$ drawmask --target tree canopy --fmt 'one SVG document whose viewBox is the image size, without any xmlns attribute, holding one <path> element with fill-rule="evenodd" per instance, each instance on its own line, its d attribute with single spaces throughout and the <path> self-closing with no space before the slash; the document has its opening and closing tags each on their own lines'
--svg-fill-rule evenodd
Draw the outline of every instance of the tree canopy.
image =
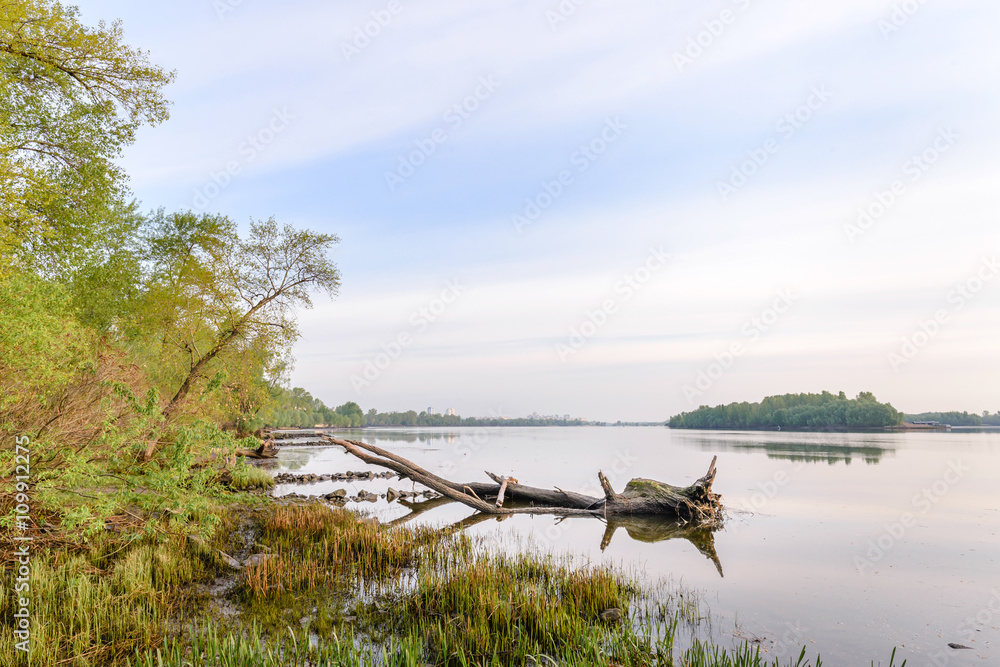
<svg viewBox="0 0 1000 667">
<path fill-rule="evenodd" d="M 65 530 L 103 531 L 105 516 L 121 507 L 169 506 L 179 523 L 198 514 L 199 492 L 218 479 L 219 471 L 203 467 L 210 450 L 237 450 L 245 433 L 281 398 L 290 365 L 298 310 L 311 307 L 314 294 L 336 295 L 341 276 L 329 255 L 338 237 L 303 229 L 272 217 L 240 223 L 223 214 L 156 210 L 144 214 L 131 198 L 126 174 L 117 161 L 140 127 L 165 122 L 169 107 L 163 91 L 175 76 L 150 62 L 146 53 L 125 43 L 121 23 L 84 25 L 76 9 L 51 0 L 0 0 L 0 308 L 4 316 L 0 328 L 0 439 L 30 438 L 32 463 L 40 463 L 32 497 Z M 11 480 L 15 469 L 12 447 L 0 449 L 0 479 Z M 342 415 L 350 424 L 361 421 L 360 407 Z"/>
<path fill-rule="evenodd" d="M 787 394 L 767 397 L 759 403 L 742 402 L 712 407 L 702 406 L 694 411 L 672 416 L 668 424 L 672 428 L 723 429 L 756 429 L 761 428 L 824 429 L 878 428 L 902 424 L 902 415 L 888 403 L 879 403 L 871 392 L 861 392 L 855 399 L 848 399 L 843 391 L 835 394 L 825 391 L 821 393 Z"/>
<path fill-rule="evenodd" d="M 143 124 L 156 125 L 168 118 L 168 103 L 161 92 L 175 75 L 149 63 L 146 53 L 124 44 L 121 23 L 99 24 L 95 29 L 81 24 L 76 8 L 47 0 L 0 0 L 0 225 L 0 251 L 17 259 L 22 265 L 40 267 L 51 273 L 84 263 L 102 248 L 108 236 L 116 234 L 127 198 L 127 178 L 115 161 Z"/>
</svg>

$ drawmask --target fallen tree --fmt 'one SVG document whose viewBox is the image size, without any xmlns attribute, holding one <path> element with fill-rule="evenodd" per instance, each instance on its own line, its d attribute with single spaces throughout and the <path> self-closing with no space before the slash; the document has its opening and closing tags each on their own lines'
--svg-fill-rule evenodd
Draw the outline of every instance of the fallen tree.
<svg viewBox="0 0 1000 667">
<path fill-rule="evenodd" d="M 681 522 L 709 526 L 720 526 L 723 520 L 723 510 L 719 495 L 712 492 L 711 488 L 717 472 L 714 457 L 706 474 L 687 487 L 679 487 L 653 480 L 638 478 L 630 481 L 622 493 L 616 493 L 602 471 L 598 475 L 604 494 L 603 498 L 557 489 L 542 489 L 520 484 L 516 479 L 487 472 L 493 483 L 480 482 L 458 483 L 439 477 L 408 460 L 381 448 L 359 441 L 323 436 L 326 440 L 341 447 L 364 462 L 392 470 L 441 494 L 487 515 L 530 514 L 584 515 L 604 517 L 637 515 L 674 517 Z M 517 506 L 503 507 L 504 498 L 514 502 Z"/>
</svg>

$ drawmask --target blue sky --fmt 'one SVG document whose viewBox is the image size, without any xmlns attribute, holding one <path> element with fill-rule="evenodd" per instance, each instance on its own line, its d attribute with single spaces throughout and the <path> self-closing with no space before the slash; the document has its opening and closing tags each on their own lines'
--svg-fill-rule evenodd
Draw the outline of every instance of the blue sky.
<svg viewBox="0 0 1000 667">
<path fill-rule="evenodd" d="M 985 0 L 938 2 L 720 0 L 692 5 L 632 0 L 458 2 L 183 0 L 171 3 L 80 2 L 85 21 L 122 19 L 128 40 L 179 75 L 167 94 L 175 103 L 168 123 L 144 130 L 122 160 L 145 207 L 202 208 L 246 220 L 271 216 L 341 236 L 335 258 L 343 273 L 341 294 L 303 313 L 292 381 L 332 405 L 354 399 L 366 409 L 454 408 L 463 415 L 554 413 L 601 419 L 657 420 L 693 407 L 792 391 L 869 390 L 903 410 L 947 409 L 1000 410 L 999 275 L 994 278 L 1000 193 L 997 162 L 1000 46 L 993 34 L 1000 6 Z M 859 207 L 878 214 L 857 227 Z M 386 173 L 404 174 L 390 189 Z"/>
</svg>

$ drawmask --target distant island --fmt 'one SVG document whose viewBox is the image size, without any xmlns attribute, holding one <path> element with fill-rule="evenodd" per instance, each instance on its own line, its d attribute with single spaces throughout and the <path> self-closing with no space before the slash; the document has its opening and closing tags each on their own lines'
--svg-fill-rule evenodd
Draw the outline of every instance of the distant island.
<svg viewBox="0 0 1000 667">
<path fill-rule="evenodd" d="M 930 422 L 937 422 L 944 425 L 973 427 L 980 426 L 1000 426 L 1000 410 L 995 414 L 991 414 L 987 411 L 983 411 L 982 415 L 966 412 L 950 411 L 948 412 L 928 412 L 916 414 L 904 414 L 905 422 L 911 423 Z"/>
<path fill-rule="evenodd" d="M 493 417 L 479 418 L 437 413 L 431 411 L 379 412 L 373 408 L 366 412 L 355 402 L 349 401 L 335 408 L 331 408 L 302 388 L 297 387 L 292 389 L 278 388 L 275 392 L 274 400 L 270 408 L 258 417 L 253 425 L 254 429 L 266 426 L 277 428 L 310 428 L 321 426 L 344 428 L 379 427 L 444 426 L 607 426 L 605 422 L 594 422 L 578 418 L 533 415 L 519 418 Z"/>
<path fill-rule="evenodd" d="M 856 398 L 849 399 L 842 390 L 837 394 L 825 391 L 818 394 L 813 393 L 789 394 L 765 397 L 760 403 L 741 402 L 712 407 L 702 406 L 696 410 L 675 415 L 667 423 L 672 428 L 707 429 L 775 429 L 841 431 L 856 429 L 877 429 L 903 425 L 905 416 L 888 403 L 880 403 L 871 392 L 860 392 Z"/>
</svg>

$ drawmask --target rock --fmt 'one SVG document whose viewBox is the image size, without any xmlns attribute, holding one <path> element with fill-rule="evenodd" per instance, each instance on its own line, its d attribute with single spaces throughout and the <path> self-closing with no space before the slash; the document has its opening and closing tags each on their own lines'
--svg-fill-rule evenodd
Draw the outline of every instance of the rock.
<svg viewBox="0 0 1000 667">
<path fill-rule="evenodd" d="M 342 499 L 347 497 L 347 491 L 344 489 L 337 489 L 326 495 L 326 499 Z"/>
<path fill-rule="evenodd" d="M 386 495 L 386 499 L 388 502 L 392 502 L 398 498 L 399 498 L 399 494 L 396 490 L 391 487 L 388 487 Z"/>
<path fill-rule="evenodd" d="M 973 650 L 973 647 L 970 647 L 962 644 L 954 643 L 949 643 L 947 644 L 950 648 L 955 649 L 964 649 Z"/>
<path fill-rule="evenodd" d="M 600 612 L 599 617 L 604 621 L 609 623 L 613 623 L 619 621 L 622 617 L 622 613 L 620 609 L 616 608 L 612 608 Z"/>
<path fill-rule="evenodd" d="M 250 567 L 257 566 L 261 564 L 267 560 L 276 556 L 273 554 L 257 553 L 250 556 L 244 563 L 244 567 Z"/>
<path fill-rule="evenodd" d="M 220 550 L 218 553 L 219 558 L 228 566 L 234 569 L 241 569 L 241 564 L 236 559 L 224 552 Z"/>
</svg>

